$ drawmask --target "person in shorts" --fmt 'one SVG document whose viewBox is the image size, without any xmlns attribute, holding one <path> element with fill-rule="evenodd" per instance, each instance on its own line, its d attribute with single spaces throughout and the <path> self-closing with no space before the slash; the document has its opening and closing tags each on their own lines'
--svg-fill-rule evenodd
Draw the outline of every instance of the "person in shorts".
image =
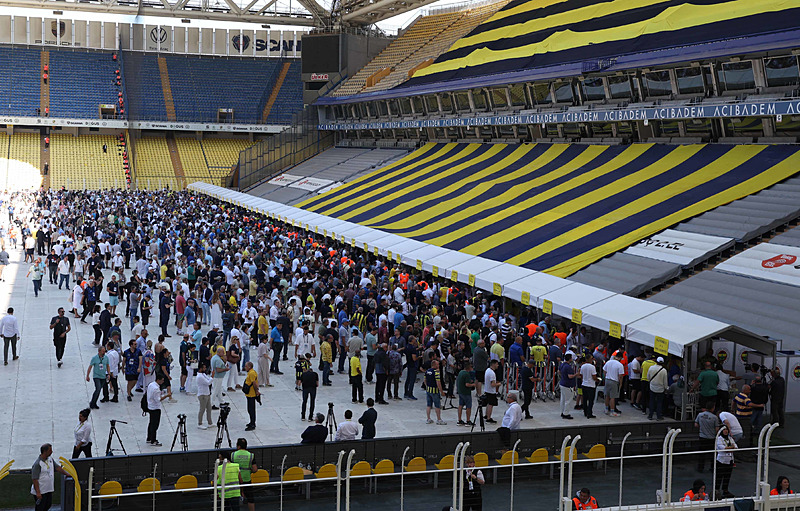
<svg viewBox="0 0 800 511">
<path fill-rule="evenodd" d="M 433 421 L 430 416 L 432 407 L 434 408 L 437 419 L 435 424 L 442 425 L 448 424 L 441 419 L 441 397 L 443 392 L 442 385 L 442 376 L 439 367 L 439 360 L 435 358 L 435 354 L 431 353 L 431 367 L 425 371 L 425 376 L 426 393 L 427 405 L 426 409 L 427 415 L 427 423 L 432 425 Z"/>
<path fill-rule="evenodd" d="M 458 396 L 458 420 L 457 425 L 462 426 L 472 426 L 471 418 L 472 402 L 472 391 L 475 387 L 475 379 L 472 372 L 472 362 L 466 361 L 463 368 L 458 374 L 456 378 L 456 389 Z M 466 421 L 462 421 L 462 409 L 466 408 Z"/>
<path fill-rule="evenodd" d="M 485 418 L 486 422 L 492 424 L 497 422 L 492 417 L 492 412 L 494 407 L 498 406 L 498 402 L 497 389 L 502 385 L 497 379 L 497 369 L 499 366 L 499 361 L 495 359 L 490 361 L 489 369 L 485 372 L 484 387 L 484 394 L 486 401 L 486 414 Z"/>
</svg>

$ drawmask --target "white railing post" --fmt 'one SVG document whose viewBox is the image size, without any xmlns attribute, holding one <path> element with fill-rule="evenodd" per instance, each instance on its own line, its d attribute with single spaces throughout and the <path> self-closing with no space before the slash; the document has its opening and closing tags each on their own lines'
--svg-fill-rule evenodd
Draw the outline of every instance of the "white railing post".
<svg viewBox="0 0 800 511">
<path fill-rule="evenodd" d="M 459 465 L 458 463 L 460 455 L 464 445 L 463 442 L 459 442 L 456 447 L 454 452 L 453 459 L 453 470 L 452 493 L 452 506 L 455 510 L 459 509 L 458 504 L 458 473 Z"/>
<path fill-rule="evenodd" d="M 217 511 L 218 509 L 217 497 L 218 475 L 219 459 L 215 460 L 213 479 L 213 511 Z"/>
<path fill-rule="evenodd" d="M 679 428 L 675 430 L 670 439 L 669 448 L 669 456 L 668 475 L 666 491 L 665 496 L 665 502 L 671 502 L 672 478 L 673 469 L 674 453 L 674 443 L 677 436 L 681 433 L 681 429 Z"/>
<path fill-rule="evenodd" d="M 92 506 L 92 493 L 93 487 L 94 471 L 94 467 L 90 467 L 88 481 L 88 500 L 87 509 L 91 510 Z M 102 511 L 102 501 L 98 500 L 99 506 L 100 511 Z"/>
<path fill-rule="evenodd" d="M 152 507 L 153 511 L 155 511 L 156 507 L 156 495 L 155 482 L 153 483 L 152 502 Z M 153 478 L 155 481 L 157 470 L 157 463 L 155 463 L 153 467 Z"/>
<path fill-rule="evenodd" d="M 764 425 L 759 433 L 757 453 L 756 480 L 756 492 L 755 494 L 757 498 L 760 490 L 760 483 L 762 480 L 763 458 L 763 444 L 765 436 L 768 430 L 769 425 Z"/>
<path fill-rule="evenodd" d="M 521 440 L 518 438 L 514 445 L 512 450 L 511 469 L 510 499 L 510 510 L 513 511 L 514 505 L 514 472 L 515 462 L 517 455 L 517 447 Z M 576 437 L 580 439 L 580 436 Z"/>
<path fill-rule="evenodd" d="M 563 440 L 560 453 L 560 482 L 559 505 L 559 511 L 565 511 L 563 507 L 564 503 L 563 501 L 564 493 L 564 470 L 565 456 L 567 444 L 570 441 L 571 437 L 570 435 L 566 435 Z"/>
<path fill-rule="evenodd" d="M 401 474 L 400 497 L 400 511 L 404 511 L 404 484 L 405 462 L 405 458 L 408 451 L 410 447 L 407 446 L 404 451 L 401 461 Z"/>
<path fill-rule="evenodd" d="M 344 450 L 338 452 L 338 458 L 336 466 L 337 468 L 337 475 L 336 488 L 337 492 L 336 505 L 336 510 L 340 511 L 341 507 L 341 465 L 344 454 Z"/>
<path fill-rule="evenodd" d="M 669 429 L 667 433 L 664 438 L 662 446 L 662 466 L 661 489 L 661 505 L 663 505 L 665 501 L 664 496 L 666 489 L 666 485 L 668 461 L 668 450 L 669 440 L 673 433 L 674 429 Z"/>
<path fill-rule="evenodd" d="M 283 509 L 283 480 L 285 469 L 285 462 L 287 458 L 287 455 L 284 455 L 283 459 L 282 459 L 280 475 L 280 483 L 279 487 L 280 491 L 280 508 L 278 508 L 282 511 Z"/>
<path fill-rule="evenodd" d="M 346 511 L 350 511 L 350 477 L 351 465 L 352 459 L 356 452 L 355 449 L 351 449 L 347 459 L 346 469 L 345 476 L 345 507 Z"/>
<path fill-rule="evenodd" d="M 722 433 L 722 429 L 720 429 L 715 436 L 714 445 L 713 462 L 712 460 L 713 473 L 712 482 L 713 486 L 712 491 L 712 500 L 716 500 L 716 488 L 717 466 L 717 459 L 718 451 L 717 446 L 718 440 Z"/>
<path fill-rule="evenodd" d="M 569 450 L 568 470 L 567 495 L 570 496 L 572 495 L 572 489 L 573 467 L 573 459 L 575 456 L 575 451 L 577 443 L 581 438 L 581 435 L 577 435 L 572 441 Z"/>
<path fill-rule="evenodd" d="M 457 511 L 461 511 L 463 508 L 463 496 L 465 479 L 464 474 L 464 462 L 466 453 L 471 443 L 466 442 L 462 448 L 459 456 L 458 463 L 459 471 L 457 472 L 457 476 L 459 480 L 459 497 Z"/>
<path fill-rule="evenodd" d="M 620 455 L 620 460 L 619 483 L 619 506 L 622 506 L 623 492 L 623 483 L 622 485 L 623 477 L 624 450 L 626 441 L 631 434 L 629 431 L 624 437 L 621 444 Z"/>
<path fill-rule="evenodd" d="M 771 437 L 774 431 L 779 425 L 779 423 L 776 423 L 769 425 L 764 444 L 764 460 L 762 482 L 769 487 L 769 472 L 770 450 Z M 757 491 L 756 495 L 758 498 L 759 494 Z M 766 491 L 769 493 L 769 490 Z"/>
<path fill-rule="evenodd" d="M 760 491 L 762 502 L 761 508 L 760 506 L 761 511 L 771 511 L 771 504 L 770 499 L 771 501 L 770 487 L 768 483 L 762 483 L 758 486 L 760 486 Z"/>
<path fill-rule="evenodd" d="M 220 494 L 221 509 L 224 510 L 225 508 L 225 496 L 226 498 L 225 490 L 227 474 L 226 475 L 228 461 L 227 459 L 222 462 L 222 472 Z"/>
</svg>

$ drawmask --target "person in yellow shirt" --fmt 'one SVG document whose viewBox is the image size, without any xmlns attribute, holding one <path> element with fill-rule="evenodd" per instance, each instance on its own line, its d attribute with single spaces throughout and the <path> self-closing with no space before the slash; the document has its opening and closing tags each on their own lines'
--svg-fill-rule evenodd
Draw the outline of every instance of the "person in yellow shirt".
<svg viewBox="0 0 800 511">
<path fill-rule="evenodd" d="M 364 401 L 362 366 L 359 356 L 357 355 L 350 358 L 350 381 L 352 388 L 352 403 L 363 403 Z"/>
<path fill-rule="evenodd" d="M 239 465 L 230 461 L 230 453 L 226 451 L 222 450 L 218 453 L 219 463 L 216 474 L 219 497 L 223 499 L 223 492 L 221 487 L 224 480 L 226 487 L 224 493 L 225 510 L 239 510 L 239 499 L 241 495 L 241 491 L 239 485 L 243 483 Z M 235 485 L 236 487 L 228 488 Z"/>
<path fill-rule="evenodd" d="M 247 399 L 247 407 L 250 420 L 245 429 L 247 431 L 253 431 L 256 427 L 256 401 L 260 401 L 260 393 L 257 373 L 254 369 L 253 363 L 249 361 L 244 366 L 247 375 L 244 384 L 243 390 L 246 390 L 245 395 Z"/>
<path fill-rule="evenodd" d="M 321 359 L 323 367 L 323 386 L 331 386 L 330 377 L 331 365 L 333 360 L 332 355 L 332 349 L 333 337 L 329 334 L 321 344 Z"/>
</svg>

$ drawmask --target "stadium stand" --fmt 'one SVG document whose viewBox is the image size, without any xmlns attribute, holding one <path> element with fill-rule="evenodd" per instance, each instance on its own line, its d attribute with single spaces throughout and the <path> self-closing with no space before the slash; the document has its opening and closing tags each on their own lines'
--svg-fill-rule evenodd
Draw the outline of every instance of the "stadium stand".
<svg viewBox="0 0 800 511">
<path fill-rule="evenodd" d="M 39 72 L 40 50 L 27 48 L 0 46 L 0 114 L 7 115 L 11 114 L 35 116 L 40 104 L 40 76 Z"/>
<path fill-rule="evenodd" d="M 175 141 L 180 159 L 187 182 L 202 181 L 211 182 L 211 176 L 200 143 L 196 138 L 190 137 L 175 137 Z"/>
<path fill-rule="evenodd" d="M 133 153 L 136 186 L 141 189 L 159 189 L 168 186 L 173 189 L 180 189 L 178 181 L 174 172 L 166 139 L 162 137 L 143 137 L 135 141 Z"/>
<path fill-rule="evenodd" d="M 389 89 L 409 79 L 411 71 L 425 65 L 447 50 L 458 40 L 467 34 L 490 17 L 502 7 L 507 4 L 509 0 L 502 0 L 497 2 L 462 11 L 456 20 L 444 26 L 443 30 L 426 43 L 418 48 L 415 52 L 400 60 L 389 68 L 390 72 L 378 82 L 371 86 L 367 84 L 361 92 Z M 450 18 L 443 18 L 441 25 L 445 25 Z"/>
<path fill-rule="evenodd" d="M 40 156 L 40 138 L 39 134 L 35 133 L 18 132 L 13 134 L 10 138 L 9 149 L 9 160 L 16 161 L 28 164 L 37 169 L 41 169 Z"/>
<path fill-rule="evenodd" d="M 462 16 L 462 12 L 455 12 L 421 17 L 408 27 L 404 33 L 390 44 L 378 55 L 363 68 L 345 82 L 333 92 L 333 96 L 344 96 L 356 94 L 364 90 L 370 78 L 377 73 L 386 70 L 390 70 L 412 56 L 425 46 L 431 44 L 433 40 L 449 27 L 458 21 Z M 422 61 L 414 61 L 415 65 Z"/>
<path fill-rule="evenodd" d="M 117 104 L 118 94 L 121 90 L 114 82 L 116 63 L 112 60 L 110 52 L 49 50 L 50 116 L 58 117 L 100 118 L 99 104 Z"/>
<path fill-rule="evenodd" d="M 167 114 L 156 55 L 133 52 L 120 52 L 120 58 L 125 86 L 127 90 L 128 118 L 144 120 L 167 120 Z"/>
<path fill-rule="evenodd" d="M 238 159 L 240 152 L 251 144 L 245 139 L 230 139 L 208 138 L 200 141 L 193 137 L 176 137 L 175 139 L 183 168 L 188 183 L 199 180 L 219 184 L 224 186 L 223 181 L 230 175 L 232 167 Z"/>
<path fill-rule="evenodd" d="M 66 134 L 53 134 L 50 146 L 51 154 L 50 177 L 50 188 L 91 189 L 124 188 L 126 183 L 121 157 L 116 150 L 116 140 L 114 136 L 102 135 L 86 135 L 78 137 Z M 108 151 L 103 153 L 103 144 L 107 145 Z"/>
<path fill-rule="evenodd" d="M 568 144 L 428 144 L 393 164 L 298 205 L 304 209 L 460 251 L 565 277 L 597 260 L 680 221 L 761 190 L 795 174 L 800 153 L 796 146 L 660 145 L 603 146 Z M 428 205 L 438 204 L 433 216 Z M 513 210 L 505 206 L 514 202 Z"/>
</svg>

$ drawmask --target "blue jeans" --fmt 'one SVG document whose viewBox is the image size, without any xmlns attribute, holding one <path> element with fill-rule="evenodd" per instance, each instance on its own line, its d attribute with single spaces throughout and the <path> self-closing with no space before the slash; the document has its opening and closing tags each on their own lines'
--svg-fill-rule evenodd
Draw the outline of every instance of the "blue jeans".
<svg viewBox="0 0 800 511">
<path fill-rule="evenodd" d="M 756 433 L 760 432 L 762 417 L 763 419 L 763 409 L 754 409 L 751 418 L 751 425 L 753 433 L 751 433 L 751 436 Z"/>
<path fill-rule="evenodd" d="M 416 367 L 407 367 L 407 377 L 406 381 L 404 385 L 404 395 L 407 397 L 413 397 L 413 393 L 416 377 Z"/>
<path fill-rule="evenodd" d="M 69 283 L 70 278 L 70 274 L 59 274 L 59 280 L 58 285 L 59 289 L 61 289 L 62 283 L 66 283 L 66 289 L 69 290 L 70 282 Z"/>
<path fill-rule="evenodd" d="M 659 393 L 650 391 L 649 412 L 648 418 L 653 418 L 653 412 L 655 412 L 659 420 L 663 418 L 663 410 L 664 394 L 663 392 Z"/>
<path fill-rule="evenodd" d="M 324 360 L 323 365 L 323 384 L 325 385 L 330 384 L 330 378 L 329 378 L 331 370 L 331 363 Z"/>
<path fill-rule="evenodd" d="M 33 285 L 35 296 L 38 297 L 38 294 L 41 289 L 42 285 L 42 281 L 43 280 L 39 279 L 37 280 L 33 280 Z"/>
<path fill-rule="evenodd" d="M 211 317 L 211 313 L 210 304 L 204 302 L 202 303 L 203 319 L 203 323 L 207 325 L 210 324 Z"/>
<path fill-rule="evenodd" d="M 243 344 L 241 348 L 242 356 L 241 365 L 243 368 L 245 364 L 250 361 L 250 348 L 249 344 L 245 345 Z"/>
<path fill-rule="evenodd" d="M 97 405 L 97 401 L 100 394 L 103 389 L 104 391 L 104 386 L 106 382 L 105 378 L 93 378 L 95 389 L 90 402 L 90 405 L 95 406 Z M 105 398 L 108 392 L 106 389 L 104 395 Z"/>
<path fill-rule="evenodd" d="M 340 373 L 344 372 L 344 366 L 345 362 L 347 359 L 346 354 L 347 356 L 347 352 L 345 346 L 340 345 L 339 348 L 339 355 L 338 372 Z"/>
<path fill-rule="evenodd" d="M 273 354 L 273 358 L 270 370 L 273 372 L 279 372 L 279 362 L 282 348 L 284 343 L 273 342 L 272 344 Z"/>
</svg>

